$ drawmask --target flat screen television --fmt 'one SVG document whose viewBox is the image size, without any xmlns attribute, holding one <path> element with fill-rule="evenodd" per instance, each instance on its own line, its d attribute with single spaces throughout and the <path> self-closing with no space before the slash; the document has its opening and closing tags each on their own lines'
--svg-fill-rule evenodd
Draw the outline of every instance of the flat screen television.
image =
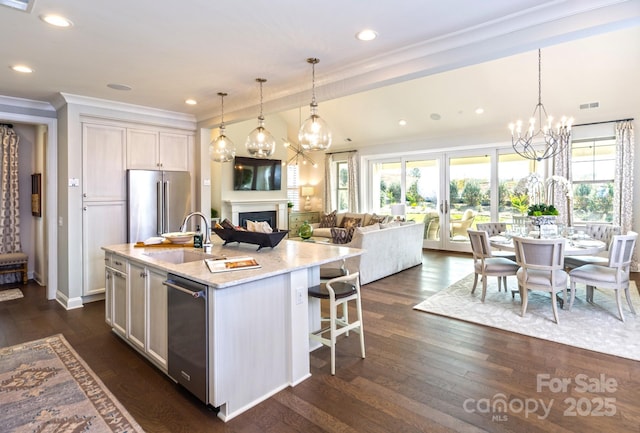
<svg viewBox="0 0 640 433">
<path fill-rule="evenodd" d="M 234 162 L 234 190 L 243 190 L 268 191 L 281 189 L 281 177 L 282 167 L 281 160 L 261 159 L 242 157 L 235 157 Z"/>
</svg>

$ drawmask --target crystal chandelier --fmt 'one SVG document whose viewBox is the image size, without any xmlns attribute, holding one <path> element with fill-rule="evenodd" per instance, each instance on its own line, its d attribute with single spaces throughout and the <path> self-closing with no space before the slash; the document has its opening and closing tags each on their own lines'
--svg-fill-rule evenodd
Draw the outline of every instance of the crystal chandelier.
<svg viewBox="0 0 640 433">
<path fill-rule="evenodd" d="M 529 126 L 523 135 L 522 126 L 522 121 L 518 120 L 515 124 L 511 123 L 509 126 L 512 136 L 512 145 L 515 151 L 521 156 L 527 159 L 539 161 L 553 157 L 564 149 L 570 141 L 571 137 L 571 126 L 574 118 L 562 117 L 561 121 L 554 126 L 552 126 L 553 118 L 548 116 L 541 99 L 541 51 L 539 48 L 538 53 L 538 102 L 529 121 Z M 536 117 L 539 126 L 536 131 Z"/>
<path fill-rule="evenodd" d="M 259 158 L 265 158 L 271 156 L 275 150 L 275 140 L 269 131 L 264 128 L 263 103 L 263 95 L 262 91 L 263 83 L 267 81 L 265 78 L 256 78 L 260 88 L 260 114 L 258 118 L 258 126 L 249 134 L 245 143 L 245 146 L 250 155 Z"/>
<path fill-rule="evenodd" d="M 209 155 L 211 160 L 218 162 L 227 162 L 232 161 L 235 156 L 235 146 L 229 138 L 225 136 L 224 111 L 224 98 L 228 93 L 219 92 L 218 94 L 221 98 L 221 114 L 220 135 L 209 144 Z"/>
<path fill-rule="evenodd" d="M 304 122 L 299 131 L 298 136 L 299 145 L 306 151 L 326 150 L 331 146 L 332 138 L 331 133 L 325 121 L 317 115 L 317 104 L 315 96 L 315 66 L 320 60 L 316 58 L 308 58 L 306 61 L 312 65 L 312 98 L 310 106 L 310 117 Z"/>
</svg>

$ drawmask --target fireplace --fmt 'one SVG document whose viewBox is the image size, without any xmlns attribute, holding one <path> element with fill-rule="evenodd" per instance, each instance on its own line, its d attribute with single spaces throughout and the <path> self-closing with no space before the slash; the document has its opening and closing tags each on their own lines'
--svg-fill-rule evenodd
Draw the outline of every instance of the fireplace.
<svg viewBox="0 0 640 433">
<path fill-rule="evenodd" d="M 284 199 L 254 200 L 227 200 L 223 202 L 223 215 L 231 220 L 234 225 L 242 226 L 246 226 L 246 217 L 242 222 L 240 219 L 240 214 L 251 214 L 256 213 L 271 212 L 275 213 L 273 224 L 269 222 L 272 228 L 277 228 L 281 230 L 288 228 L 288 216 L 287 205 L 288 199 Z M 256 221 L 253 217 L 248 219 Z"/>
<path fill-rule="evenodd" d="M 260 222 L 266 221 L 270 227 L 274 229 L 278 228 L 277 219 L 277 211 L 257 211 L 255 212 L 242 212 L 238 214 L 238 225 L 245 228 L 247 227 L 247 221 Z"/>
</svg>

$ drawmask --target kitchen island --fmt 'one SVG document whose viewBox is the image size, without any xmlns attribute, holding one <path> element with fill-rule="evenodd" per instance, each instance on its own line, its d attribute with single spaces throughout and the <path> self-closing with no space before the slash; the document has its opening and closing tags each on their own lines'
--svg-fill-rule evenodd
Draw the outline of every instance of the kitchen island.
<svg viewBox="0 0 640 433">
<path fill-rule="evenodd" d="M 184 247 L 138 247 L 133 244 L 105 246 L 106 282 L 105 320 L 117 334 L 168 375 L 168 294 L 167 277 L 171 274 L 206 286 L 206 403 L 218 409 L 218 416 L 226 421 L 243 412 L 288 386 L 294 386 L 310 376 L 308 331 L 319 326 L 320 304 L 308 301 L 307 288 L 319 284 L 319 267 L 324 264 L 362 254 L 363 250 L 337 246 L 284 240 L 276 248 L 257 251 L 255 246 L 247 244 L 214 245 L 208 256 L 215 258 L 252 257 L 261 268 L 212 273 L 204 262 L 201 250 Z"/>
</svg>

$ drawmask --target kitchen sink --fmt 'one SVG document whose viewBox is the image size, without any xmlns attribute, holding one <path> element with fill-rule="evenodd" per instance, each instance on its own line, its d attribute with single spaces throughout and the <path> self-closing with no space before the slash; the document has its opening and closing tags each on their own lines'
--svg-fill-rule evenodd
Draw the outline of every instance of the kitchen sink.
<svg viewBox="0 0 640 433">
<path fill-rule="evenodd" d="M 143 253 L 151 257 L 151 258 L 174 264 L 179 264 L 205 260 L 216 256 L 207 253 L 182 249 L 172 249 L 172 250 L 152 252 Z"/>
</svg>

